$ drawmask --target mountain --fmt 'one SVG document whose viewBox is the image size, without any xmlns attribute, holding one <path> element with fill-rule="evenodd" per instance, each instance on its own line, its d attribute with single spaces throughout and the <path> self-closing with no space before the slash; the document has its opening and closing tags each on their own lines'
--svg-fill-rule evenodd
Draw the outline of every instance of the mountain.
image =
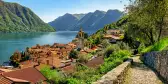
<svg viewBox="0 0 168 84">
<path fill-rule="evenodd" d="M 73 28 L 73 29 L 70 30 L 79 30 L 80 26 L 81 28 L 82 26 L 83 30 L 92 30 L 93 29 L 94 30 L 92 27 L 104 17 L 105 13 L 106 12 L 102 11 L 97 10 L 93 13 L 89 13 L 85 16 L 87 17 L 84 17 L 76 24 L 75 25 Z"/>
<path fill-rule="evenodd" d="M 83 18 L 86 14 L 73 14 L 73 16 L 74 16 L 79 20 Z"/>
<path fill-rule="evenodd" d="M 71 17 L 75 17 L 76 18 L 74 23 L 74 19 L 65 18 L 64 16 L 61 16 L 64 17 L 64 20 L 60 20 L 60 18 L 58 18 L 53 22 L 58 21 L 56 22 L 60 24 L 58 24 L 51 22 L 49 24 L 58 30 L 61 28 L 62 31 L 65 30 L 78 31 L 82 26 L 83 30 L 88 31 L 93 31 L 91 30 L 95 31 L 99 29 L 104 27 L 105 25 L 115 22 L 120 19 L 120 17 L 124 14 L 121 11 L 117 10 L 109 10 L 106 12 L 98 10 L 94 11 L 96 12 L 90 12 L 86 14 L 82 15 L 78 14 L 71 14 L 70 13 Z M 70 27 L 67 25 L 71 24 L 71 26 Z M 63 25 L 58 25 L 61 24 Z"/>
<path fill-rule="evenodd" d="M 108 10 L 106 14 L 105 14 L 103 18 L 99 19 L 101 20 L 99 21 L 95 24 L 93 28 L 97 30 L 100 28 L 102 28 L 106 25 L 111 23 L 114 22 L 118 21 L 121 17 L 123 15 L 122 12 L 121 12 L 118 10 Z"/>
<path fill-rule="evenodd" d="M 5 2 L 0 0 L 0 32 L 52 32 L 56 30 L 51 27 L 51 26 L 46 23 L 45 23 L 35 14 L 28 8 L 20 5 L 16 3 Z"/>
<path fill-rule="evenodd" d="M 53 21 L 48 23 L 53 27 L 56 28 L 57 31 L 62 31 L 72 29 L 72 28 L 74 25 L 75 24 L 79 21 L 79 19 L 73 15 L 72 14 L 68 14 L 68 13 L 64 15 L 60 17 L 59 17 Z"/>
</svg>

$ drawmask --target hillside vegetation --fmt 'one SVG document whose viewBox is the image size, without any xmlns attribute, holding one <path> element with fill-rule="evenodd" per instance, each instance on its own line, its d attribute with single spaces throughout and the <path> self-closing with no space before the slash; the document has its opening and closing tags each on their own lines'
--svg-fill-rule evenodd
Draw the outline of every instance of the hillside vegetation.
<svg viewBox="0 0 168 84">
<path fill-rule="evenodd" d="M 55 31 L 52 27 L 45 23 L 35 14 L 28 8 L 20 5 L 16 3 L 12 3 L 0 1 L 0 32 L 51 32 Z"/>
</svg>

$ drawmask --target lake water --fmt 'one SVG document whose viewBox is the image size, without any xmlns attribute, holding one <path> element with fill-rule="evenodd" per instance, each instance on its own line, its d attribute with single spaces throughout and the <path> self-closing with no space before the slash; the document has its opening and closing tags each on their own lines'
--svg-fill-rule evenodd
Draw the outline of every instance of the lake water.
<svg viewBox="0 0 168 84">
<path fill-rule="evenodd" d="M 20 51 L 24 51 L 26 47 L 30 47 L 35 45 L 38 44 L 42 45 L 46 44 L 50 44 L 52 45 L 54 43 L 63 43 L 65 44 L 71 42 L 74 37 L 76 36 L 77 32 L 78 31 L 60 31 L 58 32 L 42 33 L 18 33 L 4 34 L 0 34 L 0 63 L 1 65 L 4 61 L 8 61 L 10 57 L 16 50 Z"/>
</svg>

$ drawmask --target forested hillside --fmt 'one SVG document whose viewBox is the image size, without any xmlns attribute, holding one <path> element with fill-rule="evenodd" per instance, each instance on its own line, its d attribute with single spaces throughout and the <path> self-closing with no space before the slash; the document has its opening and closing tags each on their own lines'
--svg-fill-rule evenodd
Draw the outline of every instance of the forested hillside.
<svg viewBox="0 0 168 84">
<path fill-rule="evenodd" d="M 52 28 L 52 27 L 45 23 L 35 14 L 28 8 L 20 5 L 16 3 L 12 3 L 1 1 L 0 2 L 0 32 L 52 32 L 56 30 Z"/>
</svg>

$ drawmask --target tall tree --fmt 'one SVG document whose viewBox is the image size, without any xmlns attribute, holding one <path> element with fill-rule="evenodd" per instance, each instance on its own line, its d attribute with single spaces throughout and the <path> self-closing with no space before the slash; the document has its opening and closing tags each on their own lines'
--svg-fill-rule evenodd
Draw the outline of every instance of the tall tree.
<svg viewBox="0 0 168 84">
<path fill-rule="evenodd" d="M 127 7 L 128 11 L 129 20 L 128 21 L 128 28 L 127 32 L 129 33 L 128 35 L 146 43 L 147 44 L 154 44 L 155 42 L 160 40 L 163 30 L 166 29 L 166 22 L 168 6 L 168 0 L 130 0 L 131 2 L 129 6 Z"/>
</svg>

